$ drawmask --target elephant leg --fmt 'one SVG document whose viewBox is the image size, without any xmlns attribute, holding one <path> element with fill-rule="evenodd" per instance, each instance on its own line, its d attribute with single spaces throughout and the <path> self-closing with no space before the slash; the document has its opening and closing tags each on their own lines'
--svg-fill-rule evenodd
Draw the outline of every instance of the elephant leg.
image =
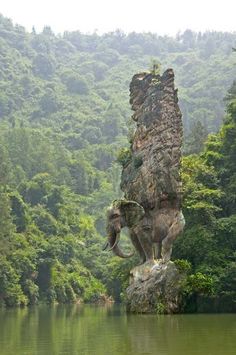
<svg viewBox="0 0 236 355">
<path fill-rule="evenodd" d="M 136 233 L 134 231 L 130 231 L 130 237 L 131 241 L 139 255 L 141 260 L 141 263 L 144 263 L 146 260 L 146 256 L 142 247 L 142 245 L 141 245 Z"/>
<path fill-rule="evenodd" d="M 157 243 L 156 244 L 156 257 L 157 259 L 161 259 L 162 255 L 162 242 L 161 241 Z"/>
<path fill-rule="evenodd" d="M 172 245 L 177 236 L 182 232 L 184 224 L 180 219 L 181 218 L 176 218 L 171 226 L 170 227 L 167 236 L 163 239 L 162 244 L 162 258 L 164 263 L 169 261 L 171 256 L 172 250 Z"/>
<path fill-rule="evenodd" d="M 142 230 L 142 231 L 138 238 L 139 238 L 139 241 L 144 251 L 146 259 L 146 261 L 154 261 L 154 255 L 153 244 L 151 234 L 151 230 L 149 229 L 147 230 Z"/>
<path fill-rule="evenodd" d="M 171 242 L 166 238 L 168 237 L 166 237 L 163 242 L 163 244 L 162 259 L 163 263 L 167 263 L 170 260 L 172 252 L 172 242 Z"/>
<path fill-rule="evenodd" d="M 160 259 L 161 257 L 161 252 L 162 246 L 161 242 L 156 242 L 153 244 L 154 258 L 156 259 Z"/>
<path fill-rule="evenodd" d="M 156 242 L 155 244 L 154 242 L 153 247 L 154 259 L 157 259 L 158 249 Z"/>
</svg>

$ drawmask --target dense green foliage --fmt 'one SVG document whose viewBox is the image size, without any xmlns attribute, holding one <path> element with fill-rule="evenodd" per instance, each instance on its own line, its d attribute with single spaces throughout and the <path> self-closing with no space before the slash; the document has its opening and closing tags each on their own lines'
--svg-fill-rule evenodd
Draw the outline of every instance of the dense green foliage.
<svg viewBox="0 0 236 355">
<path fill-rule="evenodd" d="M 172 66 L 175 70 L 186 137 L 185 152 L 198 153 L 202 148 L 208 133 L 217 131 L 222 122 L 224 107 L 223 99 L 232 79 L 236 75 L 235 60 L 231 50 L 236 41 L 236 34 L 213 32 L 196 34 L 188 30 L 175 38 L 163 37 L 149 33 L 126 35 L 119 31 L 102 35 L 85 35 L 78 31 L 56 36 L 47 26 L 41 34 L 28 33 L 19 25 L 14 26 L 10 20 L 0 16 L 0 224 L 0 300 L 2 304 L 12 305 L 34 303 L 39 300 L 66 302 L 81 299 L 88 301 L 95 300 L 107 290 L 117 299 L 121 290 L 121 283 L 125 286 L 127 266 L 134 261 L 126 263 L 101 252 L 105 232 L 104 223 L 105 209 L 113 199 L 119 196 L 120 167 L 114 163 L 116 157 L 123 165 L 129 160 L 127 145 L 130 112 L 128 100 L 128 86 L 133 74 L 149 67 L 151 63 L 162 63 L 163 69 Z M 184 178 L 186 185 L 185 213 L 188 226 L 184 235 L 176 245 L 174 257 L 191 261 L 193 275 L 209 275 L 214 279 L 214 287 L 217 292 L 231 292 L 233 288 L 233 276 L 235 268 L 235 163 L 235 85 L 228 94 L 229 104 L 227 118 L 220 133 L 209 138 L 205 152 L 200 156 L 185 157 Z M 191 282 L 196 289 L 197 276 Z M 161 70 L 158 64 L 154 70 Z"/>
<path fill-rule="evenodd" d="M 191 295 L 195 293 L 205 294 L 209 293 L 219 299 L 226 297 L 228 304 L 221 303 L 220 310 L 235 310 L 234 306 L 236 297 L 236 279 L 235 275 L 236 263 L 236 159 L 236 82 L 234 82 L 226 97 L 227 101 L 227 113 L 222 127 L 218 133 L 213 135 L 209 135 L 204 152 L 198 156 L 194 155 L 190 156 L 184 158 L 183 167 L 183 179 L 185 190 L 184 212 L 187 222 L 187 227 L 184 233 L 176 242 L 174 252 L 174 257 L 187 259 L 192 264 L 192 270 L 195 274 L 190 275 L 193 282 L 187 286 L 193 286 L 188 290 Z M 197 289 L 202 283 L 205 284 L 206 289 Z"/>
</svg>

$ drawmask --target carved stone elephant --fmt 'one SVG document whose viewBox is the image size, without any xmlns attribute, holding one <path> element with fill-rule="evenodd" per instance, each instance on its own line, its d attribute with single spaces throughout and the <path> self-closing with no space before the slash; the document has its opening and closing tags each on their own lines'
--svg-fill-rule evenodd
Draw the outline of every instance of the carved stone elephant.
<svg viewBox="0 0 236 355">
<path fill-rule="evenodd" d="M 120 234 L 122 227 L 128 227 L 131 241 L 139 255 L 143 264 L 145 261 L 152 261 L 156 258 L 160 259 L 164 262 L 169 261 L 171 256 L 173 242 L 182 231 L 185 224 L 184 218 L 182 212 L 178 209 L 171 207 L 164 207 L 146 212 L 143 207 L 134 201 L 122 200 L 115 200 L 112 205 L 107 211 L 107 232 L 108 240 L 103 250 L 105 250 L 109 245 L 109 250 L 112 250 L 115 255 L 124 258 L 130 257 L 134 254 L 125 254 L 119 247 Z"/>
</svg>

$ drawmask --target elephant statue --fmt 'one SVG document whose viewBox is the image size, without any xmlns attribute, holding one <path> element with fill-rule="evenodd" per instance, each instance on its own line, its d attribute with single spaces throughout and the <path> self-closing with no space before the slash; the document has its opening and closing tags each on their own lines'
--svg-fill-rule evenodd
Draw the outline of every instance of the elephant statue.
<svg viewBox="0 0 236 355">
<path fill-rule="evenodd" d="M 173 242 L 182 231 L 185 224 L 184 218 L 181 210 L 165 205 L 160 208 L 146 211 L 144 209 L 141 205 L 136 202 L 123 199 L 119 200 L 115 200 L 107 211 L 107 228 L 106 228 L 108 240 L 103 250 L 107 249 L 112 250 L 114 254 L 120 257 L 125 258 L 131 257 L 134 253 L 126 254 L 119 248 L 120 232 L 123 227 L 128 227 L 129 231 L 129 235 L 132 243 L 139 255 L 142 263 L 148 262 L 152 262 L 156 259 L 161 259 L 163 263 L 169 262 L 171 255 Z"/>
</svg>

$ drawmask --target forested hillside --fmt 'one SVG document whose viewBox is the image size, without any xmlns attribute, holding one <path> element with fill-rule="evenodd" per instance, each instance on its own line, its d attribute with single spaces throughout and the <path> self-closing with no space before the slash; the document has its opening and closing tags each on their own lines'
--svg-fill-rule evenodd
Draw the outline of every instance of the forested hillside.
<svg viewBox="0 0 236 355">
<path fill-rule="evenodd" d="M 153 61 L 161 63 L 161 70 L 174 67 L 185 129 L 185 153 L 200 153 L 208 133 L 217 131 L 223 121 L 225 105 L 223 99 L 236 75 L 235 56 L 232 49 L 236 42 L 236 34 L 213 32 L 196 34 L 188 30 L 174 38 L 160 36 L 149 33 L 132 33 L 128 35 L 118 31 L 100 36 L 95 33 L 90 35 L 74 32 L 55 35 L 49 27 L 45 27 L 42 33 L 28 33 L 19 25 L 14 26 L 10 20 L 0 16 L 0 213 L 0 302 L 9 305 L 34 303 L 40 300 L 64 302 L 80 299 L 91 301 L 98 299 L 107 289 L 117 297 L 120 285 L 115 278 L 124 276 L 127 263 L 122 264 L 101 251 L 105 233 L 104 222 L 105 209 L 113 199 L 119 195 L 120 168 L 115 162 L 118 150 L 128 144 L 130 111 L 129 104 L 129 84 L 133 74 L 151 67 Z M 207 229 L 207 241 L 221 227 L 227 233 L 228 228 L 234 228 L 233 192 L 233 164 L 235 145 L 228 145 L 228 134 L 234 142 L 235 114 L 234 109 L 235 91 L 232 87 L 227 121 L 219 134 L 210 138 L 205 152 L 201 157 L 186 158 L 186 214 L 194 212 L 197 216 L 193 224 L 191 219 L 185 235 L 204 236 Z M 201 259 L 197 262 L 187 252 L 192 238 L 182 237 L 176 247 L 176 258 L 186 258 L 206 271 L 205 261 Z M 209 276 L 219 280 L 222 270 L 230 266 L 223 251 L 221 257 L 225 262 L 218 273 L 215 268 L 216 260 L 207 263 Z M 230 253 L 231 270 L 235 266 L 233 257 Z M 200 191 L 197 179 L 202 179 Z M 217 244 L 215 254 L 219 257 Z M 212 223 L 205 228 L 206 221 Z M 205 220 L 205 213 L 210 216 Z"/>
<path fill-rule="evenodd" d="M 227 105 L 227 112 L 221 129 L 217 135 L 209 135 L 203 154 L 197 155 L 191 155 L 183 159 L 183 181 L 185 193 L 184 210 L 187 227 L 184 234 L 176 241 L 174 253 L 175 258 L 187 259 L 191 264 L 194 274 L 189 276 L 189 284 L 186 290 L 191 311 L 195 310 L 202 311 L 206 309 L 213 311 L 235 311 L 236 289 L 236 168 L 236 82 L 234 82 L 226 97 Z M 196 303 L 196 295 L 212 295 L 206 308 Z"/>
</svg>

